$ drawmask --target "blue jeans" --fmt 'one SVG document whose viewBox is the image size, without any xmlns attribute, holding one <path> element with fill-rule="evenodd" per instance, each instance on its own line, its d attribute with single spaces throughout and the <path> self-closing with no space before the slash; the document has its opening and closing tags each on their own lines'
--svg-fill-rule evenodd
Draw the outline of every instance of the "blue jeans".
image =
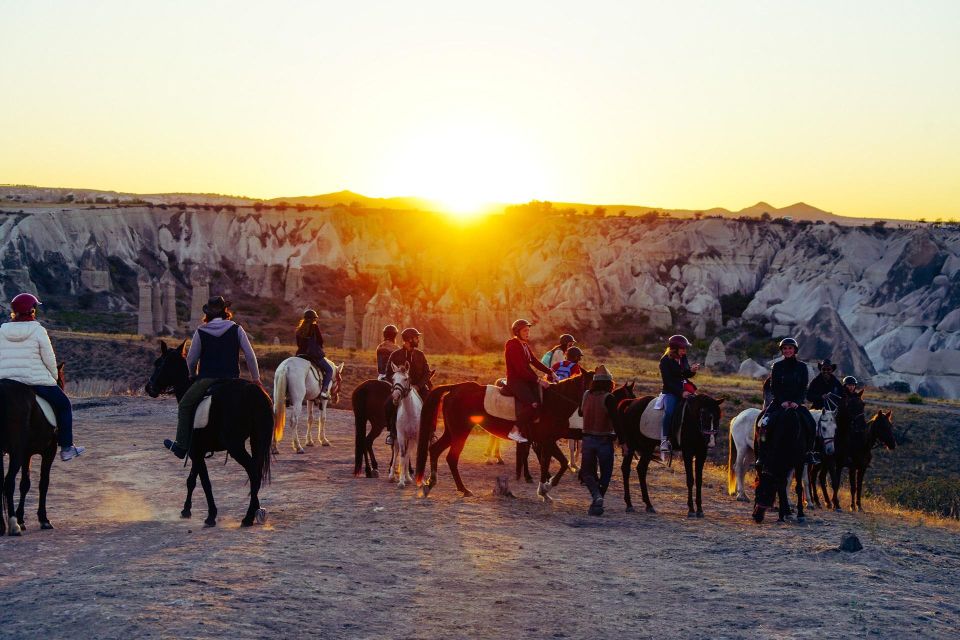
<svg viewBox="0 0 960 640">
<path fill-rule="evenodd" d="M 329 390 L 329 386 L 331 382 L 333 374 L 333 369 L 329 362 L 325 358 L 321 358 L 317 364 L 320 370 L 322 375 L 321 390 Z"/>
<path fill-rule="evenodd" d="M 603 496 L 606 492 L 612 475 L 614 458 L 613 436 L 597 436 L 587 434 L 583 436 L 582 461 L 580 477 L 590 492 L 593 499 Z M 598 483 L 597 472 L 598 465 L 600 474 Z"/>
<path fill-rule="evenodd" d="M 664 411 L 661 432 L 661 439 L 669 439 L 673 416 L 677 404 L 679 400 L 675 395 L 669 394 L 665 394 L 663 399 Z"/>
<path fill-rule="evenodd" d="M 57 386 L 34 386 L 33 388 L 37 396 L 49 402 L 54 411 L 58 425 L 58 442 L 61 448 L 73 446 L 72 427 L 72 409 L 70 401 L 63 391 Z"/>
</svg>

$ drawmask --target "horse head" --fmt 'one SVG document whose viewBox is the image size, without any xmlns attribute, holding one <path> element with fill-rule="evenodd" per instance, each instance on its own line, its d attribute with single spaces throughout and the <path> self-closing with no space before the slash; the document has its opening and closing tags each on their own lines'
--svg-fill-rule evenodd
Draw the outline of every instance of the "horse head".
<svg viewBox="0 0 960 640">
<path fill-rule="evenodd" d="M 887 412 L 879 411 L 871 418 L 868 424 L 871 434 L 874 439 L 878 440 L 889 450 L 894 450 L 896 447 L 896 439 L 893 428 L 892 417 L 892 410 Z"/>
<path fill-rule="evenodd" d="M 698 393 L 691 397 L 694 402 L 697 417 L 699 422 L 701 433 L 708 434 L 718 434 L 722 413 L 721 405 L 727 400 L 726 396 L 721 396 L 716 398 Z"/>
<path fill-rule="evenodd" d="M 408 395 L 411 389 L 411 382 L 409 374 L 409 364 L 405 363 L 398 365 L 391 363 L 392 372 L 392 383 L 391 400 L 395 406 L 399 406 L 402 399 Z"/>
<path fill-rule="evenodd" d="M 345 361 L 339 365 L 333 368 L 334 372 L 334 378 L 331 384 L 329 393 L 332 405 L 335 405 L 339 403 L 340 397 L 340 392 L 343 380 L 342 373 L 345 365 Z"/>
<path fill-rule="evenodd" d="M 824 407 L 817 422 L 816 433 L 817 437 L 823 442 L 824 452 L 827 455 L 834 455 L 837 430 L 837 415 L 839 408 L 835 402 L 832 402 Z M 833 409 L 827 408 L 832 405 Z"/>
<path fill-rule="evenodd" d="M 174 348 L 168 347 L 164 340 L 159 341 L 161 351 L 160 356 L 154 361 L 154 371 L 145 386 L 145 390 L 150 396 L 155 398 L 164 393 L 168 393 L 189 380 L 189 373 L 185 358 L 185 340 L 178 346 Z"/>
<path fill-rule="evenodd" d="M 56 383 L 58 387 L 64 391 L 66 379 L 65 381 L 64 370 L 65 364 L 66 363 L 62 362 L 57 365 L 57 374 Z"/>
</svg>

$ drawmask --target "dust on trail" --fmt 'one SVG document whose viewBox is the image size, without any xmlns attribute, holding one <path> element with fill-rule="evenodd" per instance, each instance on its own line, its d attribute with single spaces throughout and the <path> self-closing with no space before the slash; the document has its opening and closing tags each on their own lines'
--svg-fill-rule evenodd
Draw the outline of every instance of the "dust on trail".
<svg viewBox="0 0 960 640">
<path fill-rule="evenodd" d="M 442 461 L 438 486 L 426 501 L 381 479 L 353 479 L 352 414 L 333 410 L 328 429 L 333 446 L 295 456 L 286 441 L 273 468 L 275 481 L 261 492 L 268 525 L 241 530 L 238 525 L 246 504 L 245 476 L 237 464 L 218 455 L 209 461 L 220 518 L 216 529 L 201 528 L 207 507 L 198 486 L 191 520 L 180 520 L 186 470 L 159 443 L 173 432 L 175 405 L 171 400 L 115 398 L 77 403 L 77 441 L 91 448 L 80 460 L 54 464 L 48 509 L 55 531 L 40 531 L 35 519 L 36 493 L 30 495 L 24 537 L 0 539 L 0 637 L 289 637 L 352 638 L 819 637 L 825 634 L 954 636 L 960 620 L 960 544 L 954 530 L 881 517 L 813 511 L 805 525 L 751 524 L 747 505 L 729 499 L 717 474 L 705 490 L 705 520 L 688 520 L 681 474 L 657 468 L 651 472 L 651 492 L 658 514 L 624 513 L 618 463 L 603 518 L 587 517 L 587 492 L 569 475 L 553 493 L 559 502 L 546 506 L 535 499 L 534 485 L 513 484 L 516 501 L 490 496 L 496 476 L 513 468 L 482 465 L 483 437 L 469 440 L 461 465 L 465 481 L 478 497 L 460 498 Z M 843 532 L 854 531 L 867 547 L 856 555 L 834 552 Z M 505 457 L 512 463 L 513 447 L 505 447 Z"/>
</svg>

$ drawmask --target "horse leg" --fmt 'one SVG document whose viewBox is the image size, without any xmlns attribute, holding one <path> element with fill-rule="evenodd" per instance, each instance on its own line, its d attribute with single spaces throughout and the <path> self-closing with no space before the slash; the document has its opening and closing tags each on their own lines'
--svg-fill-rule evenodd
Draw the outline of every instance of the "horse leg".
<svg viewBox="0 0 960 640">
<path fill-rule="evenodd" d="M 735 466 L 736 490 L 736 501 L 745 502 L 749 501 L 745 491 L 745 483 L 744 479 L 745 473 L 747 450 L 745 447 L 738 448 Z"/>
<path fill-rule="evenodd" d="M 802 465 L 796 469 L 795 478 L 795 489 L 797 496 L 797 522 L 805 522 L 804 507 L 804 483 L 805 473 Z"/>
<path fill-rule="evenodd" d="M 689 451 L 692 447 L 685 447 L 683 451 L 683 460 L 687 492 L 688 517 L 692 519 L 696 515 L 694 510 L 693 497 L 694 474 L 693 463 L 693 454 Z"/>
<path fill-rule="evenodd" d="M 248 507 L 244 517 L 241 521 L 241 527 L 248 527 L 253 525 L 260 506 L 258 495 L 262 480 L 259 469 L 256 466 L 252 457 L 245 447 L 243 441 L 233 444 L 228 449 L 229 454 L 244 468 L 248 476 L 250 487 L 250 497 Z"/>
<path fill-rule="evenodd" d="M 570 455 L 569 458 L 569 466 L 572 472 L 578 472 L 580 467 L 579 454 L 580 453 L 581 441 L 575 438 L 568 438 L 568 447 Z"/>
<path fill-rule="evenodd" d="M 443 433 L 434 443 L 429 446 L 428 450 L 430 458 L 430 476 L 424 488 L 424 497 L 437 484 L 438 464 L 439 455 L 446 449 L 451 446 L 451 438 L 449 426 L 445 426 Z"/>
<path fill-rule="evenodd" d="M 473 494 L 465 487 L 460 476 L 458 468 L 458 463 L 460 456 L 470 432 L 469 426 L 462 435 L 458 434 L 456 438 L 451 438 L 450 450 L 447 454 L 446 459 L 458 490 L 462 493 L 464 497 L 471 497 Z"/>
<path fill-rule="evenodd" d="M 554 500 L 549 496 L 549 492 L 552 487 L 549 481 L 549 467 L 551 455 L 546 446 L 538 446 L 534 448 L 540 467 L 540 479 L 536 493 L 544 502 L 549 503 Z"/>
<path fill-rule="evenodd" d="M 556 441 L 552 441 L 545 447 L 549 456 L 559 461 L 560 467 L 557 473 L 551 476 L 549 481 L 552 486 L 557 486 L 562 478 L 562 477 L 570 467 L 569 461 L 563 453 L 561 448 Z M 605 487 L 603 492 L 605 493 Z"/>
<path fill-rule="evenodd" d="M 702 495 L 703 471 L 707 456 L 707 452 L 703 450 L 702 454 L 696 457 L 696 465 L 695 469 L 696 475 L 696 517 L 699 518 L 705 517 L 702 506 Z"/>
<path fill-rule="evenodd" d="M 635 510 L 632 503 L 629 484 L 630 476 L 632 472 L 631 467 L 634 453 L 633 449 L 628 447 L 621 464 L 621 469 L 623 480 L 624 498 L 626 505 L 626 512 L 634 512 Z"/>
<path fill-rule="evenodd" d="M 856 511 L 856 468 L 852 464 L 849 468 L 850 495 L 851 503 L 851 511 Z"/>
<path fill-rule="evenodd" d="M 6 518 L 3 517 L 4 508 L 6 504 L 5 487 L 4 462 L 4 457 L 2 452 L 0 452 L 0 535 L 4 535 L 6 530 Z"/>
<path fill-rule="evenodd" d="M 388 467 L 388 482 L 394 482 L 399 474 L 398 470 L 399 446 L 399 441 L 400 439 L 399 434 L 394 438 L 393 444 L 391 446 L 391 455 Z"/>
<path fill-rule="evenodd" d="M 292 442 L 292 447 L 297 454 L 302 454 L 306 452 L 301 444 L 299 430 L 299 424 L 302 413 L 302 401 L 291 408 L 291 413 L 294 435 Z M 309 430 L 309 422 L 308 424 L 308 432 Z"/>
<path fill-rule="evenodd" d="M 820 469 L 823 465 L 823 463 L 816 465 L 808 465 L 807 470 L 807 479 L 810 495 L 810 501 L 809 508 L 821 508 L 821 504 L 819 496 L 818 477 Z"/>
<path fill-rule="evenodd" d="M 650 500 L 647 482 L 647 475 L 650 461 L 652 460 L 652 452 L 648 447 L 641 450 L 640 459 L 637 466 L 637 470 L 641 491 L 641 496 L 646 506 L 645 512 L 649 513 L 655 513 L 655 510 Z"/>
<path fill-rule="evenodd" d="M 23 517 L 26 497 L 31 485 L 30 478 L 30 472 L 31 456 L 28 455 L 23 464 L 21 469 L 20 492 L 20 497 L 18 506 L 16 510 L 16 518 L 21 530 L 25 530 Z"/>
<path fill-rule="evenodd" d="M 195 463 L 191 467 L 186 483 L 187 485 L 187 494 L 181 514 L 181 518 L 190 518 L 192 514 L 192 495 L 196 486 L 196 483 L 199 472 L 199 468 Z"/>
<path fill-rule="evenodd" d="M 397 451 L 397 463 L 398 467 L 397 471 L 398 483 L 398 488 L 405 488 L 406 484 L 410 481 L 408 474 L 408 453 L 410 446 L 407 436 L 398 429 L 398 433 L 395 439 L 395 447 Z M 394 469 L 391 465 L 391 474 L 394 474 Z"/>
<path fill-rule="evenodd" d="M 319 409 L 318 426 L 318 438 L 321 446 L 326 447 L 331 445 L 330 441 L 327 439 L 325 431 L 327 412 L 327 400 L 322 401 Z"/>
<path fill-rule="evenodd" d="M 212 527 L 216 525 L 217 509 L 214 500 L 212 488 L 205 461 L 202 454 L 198 454 L 193 460 L 193 465 L 198 468 L 198 472 L 202 488 L 206 497 L 208 508 L 208 516 L 204 522 L 204 527 Z"/>
<path fill-rule="evenodd" d="M 314 402 L 308 399 L 306 403 L 307 407 L 306 432 L 306 439 L 305 446 L 312 447 L 316 445 L 312 437 L 313 411 L 314 407 Z M 319 441 L 319 424 L 317 430 Z"/>
<path fill-rule="evenodd" d="M 17 536 L 21 535 L 21 530 L 17 521 L 14 508 L 14 489 L 17 475 L 21 467 L 21 463 L 14 454 L 10 453 L 10 464 L 3 485 L 3 493 L 6 506 L 7 533 L 11 536 Z"/>
<path fill-rule="evenodd" d="M 857 491 L 856 496 L 857 510 L 863 513 L 862 503 L 861 503 L 863 484 L 864 477 L 865 475 L 866 467 L 858 469 L 857 476 Z"/>
<path fill-rule="evenodd" d="M 39 503 L 37 515 L 42 530 L 46 530 L 53 529 L 53 525 L 49 522 L 46 511 L 46 499 L 49 486 L 51 468 L 56 454 L 57 448 L 55 442 L 42 454 L 41 463 L 41 470 L 39 488 Z"/>
</svg>

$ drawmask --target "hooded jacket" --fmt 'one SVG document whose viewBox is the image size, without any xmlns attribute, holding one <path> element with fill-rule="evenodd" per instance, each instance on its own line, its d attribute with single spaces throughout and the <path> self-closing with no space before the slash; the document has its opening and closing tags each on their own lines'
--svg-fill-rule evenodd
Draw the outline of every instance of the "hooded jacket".
<svg viewBox="0 0 960 640">
<path fill-rule="evenodd" d="M 11 379 L 28 385 L 47 386 L 56 386 L 57 370 L 55 354 L 49 337 L 43 326 L 38 321 L 24 321 L 22 322 L 8 322 L 0 326 L 0 379 Z"/>
<path fill-rule="evenodd" d="M 229 365 L 231 370 L 229 375 L 203 376 L 201 372 L 200 377 L 235 377 L 239 378 L 239 350 L 243 351 L 247 367 L 253 381 L 260 382 L 260 376 L 257 359 L 250 342 L 243 328 L 233 321 L 220 318 L 215 318 L 197 329 L 194 333 L 186 359 L 189 371 L 193 376 L 197 371 L 197 366 L 202 357 L 202 339 L 201 332 L 218 339 L 235 327 L 238 344 L 237 354 L 224 354 L 231 359 L 229 363 L 217 363 L 219 369 Z M 236 375 L 232 376 L 235 366 Z"/>
</svg>

